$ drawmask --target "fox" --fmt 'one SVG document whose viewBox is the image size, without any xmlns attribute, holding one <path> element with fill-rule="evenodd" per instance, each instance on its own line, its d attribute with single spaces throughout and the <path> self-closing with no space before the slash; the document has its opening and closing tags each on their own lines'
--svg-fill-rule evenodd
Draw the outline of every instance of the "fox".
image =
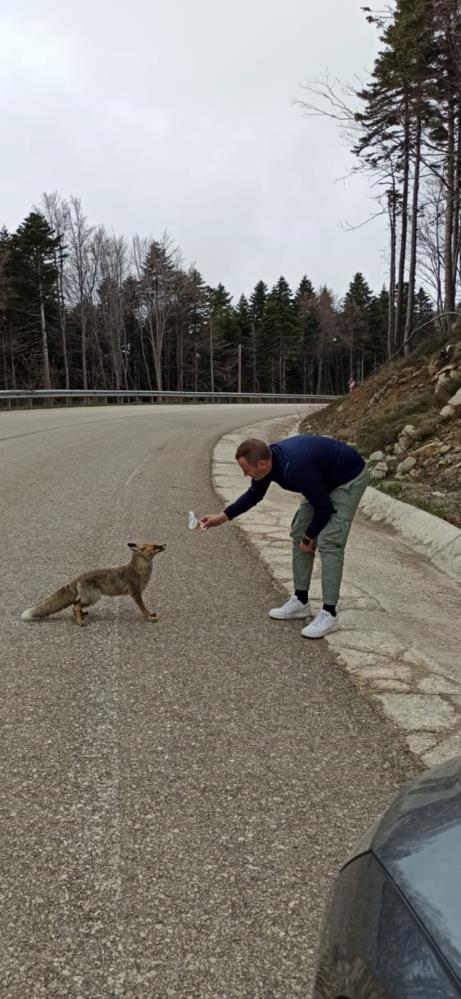
<svg viewBox="0 0 461 999">
<path fill-rule="evenodd" d="M 71 606 L 76 624 L 82 627 L 88 624 L 88 612 L 85 608 L 96 604 L 103 595 L 111 596 L 130 595 L 141 611 L 145 619 L 152 622 L 157 620 L 157 614 L 146 607 L 141 596 L 151 578 L 153 558 L 166 549 L 166 545 L 151 542 L 139 544 L 130 542 L 128 546 L 132 551 L 132 558 L 128 564 L 108 569 L 97 569 L 84 572 L 62 587 L 36 606 L 24 610 L 20 617 L 26 622 L 47 617 Z"/>
</svg>

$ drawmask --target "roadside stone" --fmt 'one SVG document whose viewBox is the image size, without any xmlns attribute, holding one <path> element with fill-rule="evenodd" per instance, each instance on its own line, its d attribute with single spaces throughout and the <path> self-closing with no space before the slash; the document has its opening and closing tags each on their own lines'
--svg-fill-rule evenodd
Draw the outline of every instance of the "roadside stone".
<svg viewBox="0 0 461 999">
<path fill-rule="evenodd" d="M 388 473 L 388 467 L 386 461 L 379 461 L 370 472 L 370 478 L 377 481 L 384 479 Z"/>
<path fill-rule="evenodd" d="M 445 418 L 449 418 L 453 417 L 456 413 L 456 411 L 455 407 L 450 404 L 448 404 L 444 406 L 440 412 L 440 415 Z"/>
<path fill-rule="evenodd" d="M 414 468 L 417 463 L 417 458 L 409 456 L 397 465 L 397 475 L 401 475 L 405 474 L 409 472 Z"/>
<path fill-rule="evenodd" d="M 401 694 L 386 694 L 384 695 L 375 695 L 375 699 L 379 701 L 387 714 L 395 723 L 407 730 L 415 730 L 426 729 L 434 731 L 442 731 L 448 729 L 456 722 L 457 716 L 453 707 L 437 695 Z"/>
<path fill-rule="evenodd" d="M 432 749 L 424 753 L 422 757 L 425 764 L 430 767 L 446 761 L 457 755 L 461 754 L 461 732 L 458 731 L 457 733 L 439 743 Z"/>
<path fill-rule="evenodd" d="M 347 647 L 348 648 L 338 649 L 338 653 L 342 661 L 346 664 L 351 672 L 360 672 L 363 677 L 389 679 L 397 679 L 406 682 L 410 682 L 412 675 L 412 669 L 408 664 L 375 654 L 369 651 L 364 651 Z"/>
<path fill-rule="evenodd" d="M 442 371 L 437 380 L 435 388 L 435 396 L 437 396 L 440 392 L 450 377 L 450 373 L 446 371 Z"/>
<path fill-rule="evenodd" d="M 352 595 L 348 594 L 347 596 L 342 596 L 340 607 L 341 611 L 346 611 L 351 610 L 355 611 L 360 610 L 381 610 L 378 601 L 368 594 Z"/>
<path fill-rule="evenodd" d="M 448 681 L 444 678 L 437 676 L 433 676 L 431 677 L 427 677 L 420 681 L 417 685 L 418 690 L 427 694 L 459 694 L 461 697 L 461 684 L 457 685 Z"/>
<path fill-rule="evenodd" d="M 459 388 L 453 397 L 448 401 L 448 405 L 456 409 L 460 407 L 461 407 L 461 388 Z"/>
<path fill-rule="evenodd" d="M 369 657 L 369 661 L 373 662 L 374 652 L 370 653 L 370 649 L 379 649 L 381 659 L 388 657 L 390 661 L 389 664 L 391 667 L 393 659 L 400 659 L 406 652 L 405 646 L 392 638 L 389 634 L 378 631 L 369 631 L 365 634 L 359 631 L 350 631 L 343 630 L 334 632 L 328 638 L 329 644 L 333 645 L 340 648 L 351 649 L 363 653 L 367 653 Z"/>
<path fill-rule="evenodd" d="M 407 737 L 407 743 L 411 751 L 417 755 L 421 755 L 434 747 L 437 741 L 437 737 L 435 733 L 425 732 L 411 733 Z"/>
<path fill-rule="evenodd" d="M 377 462 L 381 463 L 385 460 L 385 456 L 383 452 L 381 451 L 374 451 L 370 456 L 368 460 L 369 463 L 373 463 Z"/>
<path fill-rule="evenodd" d="M 404 693 L 408 693 L 410 689 L 409 685 L 401 680 L 380 678 L 373 681 L 372 685 L 374 690 L 398 693 L 400 692 Z"/>
<path fill-rule="evenodd" d="M 374 683 L 380 681 L 405 684 L 410 683 L 412 675 L 411 670 L 393 666 L 383 667 L 371 665 L 359 667 L 354 667 L 347 655 L 345 663 L 352 674 L 358 676 L 364 680 L 370 681 Z"/>
</svg>

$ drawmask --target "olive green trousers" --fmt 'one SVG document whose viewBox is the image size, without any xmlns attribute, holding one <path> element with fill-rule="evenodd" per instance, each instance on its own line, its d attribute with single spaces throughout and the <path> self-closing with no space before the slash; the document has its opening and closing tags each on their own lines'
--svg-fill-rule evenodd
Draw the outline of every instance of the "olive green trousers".
<svg viewBox="0 0 461 999">
<path fill-rule="evenodd" d="M 334 512 L 328 522 L 319 534 L 317 541 L 321 564 L 321 575 L 323 602 L 329 605 L 337 605 L 343 573 L 344 554 L 352 522 L 362 496 L 368 484 L 369 477 L 368 469 L 364 468 L 357 477 L 333 490 L 330 495 L 334 508 Z M 292 521 L 290 533 L 293 543 L 293 554 L 292 558 L 294 590 L 308 591 L 314 564 L 314 556 L 302 552 L 299 547 L 299 543 L 308 530 L 314 511 L 307 499 L 303 499 Z"/>
</svg>

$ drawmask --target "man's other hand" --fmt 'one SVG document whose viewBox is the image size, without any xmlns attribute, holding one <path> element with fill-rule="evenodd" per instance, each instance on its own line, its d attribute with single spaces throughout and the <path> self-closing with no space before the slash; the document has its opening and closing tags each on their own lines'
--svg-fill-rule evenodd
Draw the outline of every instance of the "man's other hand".
<svg viewBox="0 0 461 999">
<path fill-rule="evenodd" d="M 299 548 L 303 553 L 308 554 L 314 557 L 316 554 L 316 550 L 317 546 L 315 540 L 309 540 L 309 542 L 302 540 L 299 544 Z"/>
</svg>

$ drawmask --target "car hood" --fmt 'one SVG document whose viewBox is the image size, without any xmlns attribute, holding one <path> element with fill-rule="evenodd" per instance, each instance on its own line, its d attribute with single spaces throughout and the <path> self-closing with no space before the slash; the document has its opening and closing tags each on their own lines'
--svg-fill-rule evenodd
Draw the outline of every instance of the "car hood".
<svg viewBox="0 0 461 999">
<path fill-rule="evenodd" d="M 426 772 L 397 798 L 380 822 L 372 828 L 368 847 L 373 852 L 404 896 L 461 982 L 461 756 Z"/>
</svg>

